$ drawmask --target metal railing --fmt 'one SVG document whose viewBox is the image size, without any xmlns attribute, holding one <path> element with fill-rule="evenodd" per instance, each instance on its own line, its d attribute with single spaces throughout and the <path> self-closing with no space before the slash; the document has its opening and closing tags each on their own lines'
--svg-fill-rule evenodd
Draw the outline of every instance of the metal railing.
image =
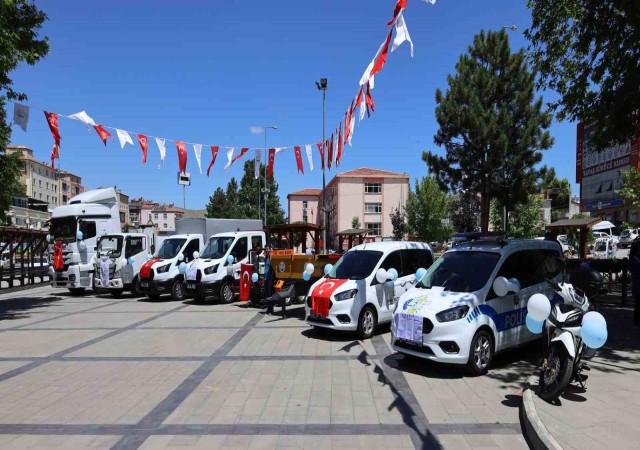
<svg viewBox="0 0 640 450">
<path fill-rule="evenodd" d="M 0 227 L 0 290 L 46 282 L 49 281 L 49 260 L 47 236 L 46 231 L 14 227 Z"/>
</svg>

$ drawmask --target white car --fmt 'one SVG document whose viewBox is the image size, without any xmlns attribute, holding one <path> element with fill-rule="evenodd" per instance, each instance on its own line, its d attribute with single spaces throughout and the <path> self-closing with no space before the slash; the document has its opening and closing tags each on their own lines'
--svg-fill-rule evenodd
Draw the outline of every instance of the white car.
<svg viewBox="0 0 640 450">
<path fill-rule="evenodd" d="M 204 244 L 203 236 L 199 234 L 187 234 L 183 235 L 173 235 L 164 239 L 160 248 L 149 261 L 142 265 L 139 274 L 139 291 L 147 295 L 150 299 L 155 300 L 159 298 L 161 294 L 169 293 L 174 300 L 184 300 L 186 296 L 185 277 L 180 271 L 179 266 L 182 262 L 189 263 L 203 250 Z"/>
<path fill-rule="evenodd" d="M 337 330 L 356 331 L 361 339 L 368 339 L 373 335 L 378 324 L 391 321 L 392 311 L 398 299 L 403 294 L 416 283 L 415 274 L 419 268 L 428 268 L 433 262 L 433 253 L 428 244 L 415 242 L 393 241 L 362 244 L 352 248 L 344 254 L 327 275 L 316 282 L 310 287 L 305 304 L 305 312 L 306 322 L 313 327 L 330 328 Z M 397 271 L 397 278 L 382 282 L 375 277 L 380 268 L 390 272 Z"/>
<path fill-rule="evenodd" d="M 623 230 L 620 236 L 619 243 L 619 248 L 624 248 L 630 246 L 633 242 L 640 234 L 640 229 L 635 228 L 633 229 L 627 229 Z"/>
<path fill-rule="evenodd" d="M 556 242 L 536 240 L 504 240 L 470 242 L 461 244 L 450 250 L 435 262 L 415 287 L 402 296 L 393 312 L 392 333 L 392 348 L 399 352 L 439 362 L 465 365 L 474 374 L 486 373 L 491 364 L 494 353 L 517 346 L 536 338 L 526 327 L 527 301 L 534 293 L 543 293 L 554 302 L 559 301 L 552 287 L 546 280 L 560 281 L 564 270 L 559 247 Z M 510 286 L 508 295 L 498 296 L 494 291 L 494 282 L 498 277 Z"/>
</svg>

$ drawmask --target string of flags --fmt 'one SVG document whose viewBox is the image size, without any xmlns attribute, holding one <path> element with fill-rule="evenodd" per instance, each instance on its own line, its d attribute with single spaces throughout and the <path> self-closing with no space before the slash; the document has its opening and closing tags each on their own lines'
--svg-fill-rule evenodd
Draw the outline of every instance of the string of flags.
<svg viewBox="0 0 640 450">
<path fill-rule="evenodd" d="M 356 97 L 350 102 L 344 115 L 328 139 L 316 143 L 321 161 L 321 168 L 325 170 L 325 153 L 327 169 L 340 165 L 345 151 L 345 144 L 352 146 L 352 139 L 354 135 L 356 112 L 361 122 L 375 111 L 375 104 L 371 92 L 375 86 L 375 75 L 379 74 L 386 63 L 389 52 L 393 53 L 404 42 L 409 42 L 411 58 L 414 54 L 414 47 L 403 14 L 409 0 L 397 0 L 391 20 L 387 24 L 390 30 L 361 77 Z M 106 148 L 108 139 L 114 140 L 113 135 L 107 130 L 113 130 L 122 149 L 127 145 L 135 146 L 131 134 L 135 134 L 142 153 L 142 165 L 147 162 L 150 137 L 154 139 L 160 156 L 159 168 L 163 167 L 166 156 L 166 140 L 173 141 L 176 146 L 180 173 L 186 173 L 188 156 L 187 145 L 192 146 L 200 174 L 202 174 L 202 149 L 206 146 L 211 148 L 211 160 L 206 170 L 207 178 L 214 165 L 221 145 L 208 145 L 158 137 L 96 123 L 94 119 L 84 111 L 68 115 L 47 111 L 43 111 L 54 141 L 51 153 L 51 163 L 53 168 L 55 159 L 60 159 L 61 138 L 58 119 L 62 117 L 82 122 L 90 132 L 92 127 Z M 239 147 L 239 153 L 235 153 L 237 147 L 225 147 L 227 160 L 225 168 L 228 172 L 233 164 L 245 156 L 250 150 L 254 150 L 254 166 L 255 178 L 258 179 L 262 152 L 267 149 L 261 148 Z M 273 178 L 275 159 L 275 155 L 293 146 L 295 160 L 298 173 L 305 174 L 302 153 L 302 145 L 268 148 L 268 177 Z M 30 116 L 30 109 L 37 109 L 23 104 L 14 102 L 13 122 L 26 132 Z M 312 150 L 313 144 L 304 144 L 309 170 L 314 171 Z M 436 0 L 421 0 L 426 3 L 435 4 Z"/>
</svg>

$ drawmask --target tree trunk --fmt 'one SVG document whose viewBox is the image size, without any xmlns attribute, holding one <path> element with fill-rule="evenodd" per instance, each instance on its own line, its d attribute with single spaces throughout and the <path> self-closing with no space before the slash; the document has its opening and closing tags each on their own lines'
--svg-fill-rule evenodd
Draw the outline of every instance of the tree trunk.
<svg viewBox="0 0 640 450">
<path fill-rule="evenodd" d="M 480 203 L 481 209 L 480 222 L 481 232 L 485 233 L 488 232 L 489 221 L 490 211 L 490 201 L 488 196 L 486 193 L 486 189 L 484 189 L 481 195 L 481 199 Z"/>
</svg>

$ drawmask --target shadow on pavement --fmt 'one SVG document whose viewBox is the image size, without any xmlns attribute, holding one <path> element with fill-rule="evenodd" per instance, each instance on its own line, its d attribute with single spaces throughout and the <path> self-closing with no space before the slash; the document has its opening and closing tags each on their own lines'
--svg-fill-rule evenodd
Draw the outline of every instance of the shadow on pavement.
<svg viewBox="0 0 640 450">
<path fill-rule="evenodd" d="M 598 349 L 593 362 L 598 364 L 598 371 L 614 373 L 624 373 L 629 370 L 640 371 L 640 329 L 633 326 L 633 308 L 611 307 L 600 307 L 598 311 L 604 316 L 607 322 L 608 338 L 605 344 L 602 348 Z"/>
<path fill-rule="evenodd" d="M 64 300 L 63 296 L 51 296 L 47 297 L 40 297 L 36 298 L 30 297 L 19 297 L 8 300 L 4 300 L 0 302 L 0 320 L 10 320 L 21 319 L 29 317 L 29 312 L 36 309 L 45 308 L 55 306 L 56 302 L 60 302 Z"/>
</svg>

